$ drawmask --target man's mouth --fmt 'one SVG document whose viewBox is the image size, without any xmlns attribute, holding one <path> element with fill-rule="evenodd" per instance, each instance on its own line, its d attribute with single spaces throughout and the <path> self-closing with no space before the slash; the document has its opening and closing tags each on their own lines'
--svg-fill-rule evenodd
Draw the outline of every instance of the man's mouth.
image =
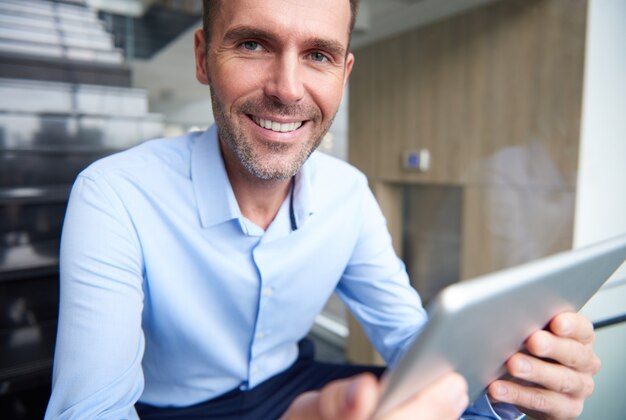
<svg viewBox="0 0 626 420">
<path fill-rule="evenodd" d="M 300 121 L 287 123 L 282 123 L 266 119 L 261 118 L 256 116 L 250 116 L 253 121 L 259 126 L 266 129 L 276 132 L 286 133 L 287 132 L 291 132 L 296 130 L 302 126 L 304 122 Z"/>
</svg>

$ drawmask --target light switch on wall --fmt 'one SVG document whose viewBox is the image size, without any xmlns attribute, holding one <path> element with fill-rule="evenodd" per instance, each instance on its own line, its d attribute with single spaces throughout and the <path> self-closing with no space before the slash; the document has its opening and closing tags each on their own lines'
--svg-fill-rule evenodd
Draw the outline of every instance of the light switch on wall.
<svg viewBox="0 0 626 420">
<path fill-rule="evenodd" d="M 402 156 L 402 167 L 407 170 L 424 172 L 429 171 L 431 162 L 431 158 L 429 150 L 425 149 L 416 150 L 408 151 L 404 152 Z"/>
</svg>

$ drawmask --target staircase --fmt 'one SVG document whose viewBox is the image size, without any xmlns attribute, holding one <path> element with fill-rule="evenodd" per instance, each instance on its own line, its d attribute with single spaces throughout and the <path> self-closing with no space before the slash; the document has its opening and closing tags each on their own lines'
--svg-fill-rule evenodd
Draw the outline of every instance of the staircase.
<svg viewBox="0 0 626 420">
<path fill-rule="evenodd" d="M 39 0 L 0 0 L 0 77 L 12 77 L 73 83 L 125 86 L 130 86 L 130 69 L 125 65 L 122 51 L 114 47 L 113 37 L 104 30 L 104 24 L 97 18 L 97 14 L 83 6 Z"/>
<path fill-rule="evenodd" d="M 162 116 L 149 113 L 146 91 L 130 88 L 131 74 L 122 51 L 114 47 L 115 43 L 96 13 L 78 2 L 34 0 L 0 0 L 0 412 L 9 414 L 19 405 L 20 395 L 36 385 L 49 385 L 58 311 L 58 251 L 61 228 L 70 188 L 79 171 L 96 159 L 161 135 L 163 128 Z M 31 418 L 42 418 L 38 411 Z"/>
</svg>

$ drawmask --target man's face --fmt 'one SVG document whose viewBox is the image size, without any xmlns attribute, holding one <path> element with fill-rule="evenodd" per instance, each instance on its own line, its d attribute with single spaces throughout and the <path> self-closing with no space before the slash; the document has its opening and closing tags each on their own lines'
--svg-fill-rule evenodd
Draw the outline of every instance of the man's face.
<svg viewBox="0 0 626 420">
<path fill-rule="evenodd" d="M 197 31 L 195 41 L 197 80 L 210 84 L 213 108 L 227 169 L 244 170 L 255 177 L 266 180 L 291 178 L 318 145 L 329 128 L 340 104 L 344 86 L 355 58 L 347 52 L 349 37 L 350 8 L 348 0 L 227 0 L 222 2 L 212 28 L 210 47 L 206 56 L 202 31 Z"/>
</svg>

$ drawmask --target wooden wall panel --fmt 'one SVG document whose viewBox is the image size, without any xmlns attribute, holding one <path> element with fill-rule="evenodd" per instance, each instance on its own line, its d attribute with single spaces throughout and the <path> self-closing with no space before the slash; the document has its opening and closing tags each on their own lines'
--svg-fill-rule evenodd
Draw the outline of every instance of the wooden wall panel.
<svg viewBox="0 0 626 420">
<path fill-rule="evenodd" d="M 350 160 L 364 171 L 373 182 L 445 184 L 476 188 L 507 185 L 511 188 L 523 188 L 542 197 L 546 188 L 566 197 L 574 193 L 577 167 L 583 80 L 586 10 L 586 0 L 509 0 L 496 3 L 444 21 L 391 38 L 355 51 L 357 61 L 352 75 L 350 89 Z M 400 159 L 405 150 L 428 148 L 432 155 L 432 169 L 425 173 L 408 172 L 401 168 Z M 557 235 L 565 240 L 556 249 L 570 247 L 572 235 Z M 484 269 L 500 267 L 499 263 L 489 263 L 490 257 L 485 255 Z M 465 223 L 479 223 L 472 217 L 464 217 Z M 484 231 L 482 241 L 491 240 Z M 476 243 L 471 235 L 464 239 Z M 477 273 L 473 268 L 462 272 Z M 507 174 L 507 164 L 514 169 Z"/>
<path fill-rule="evenodd" d="M 574 186 L 577 160 L 582 90 L 586 5 L 586 0 L 507 0 L 356 50 L 357 62 L 351 78 L 350 119 L 350 160 L 374 178 L 391 181 L 472 184 L 484 182 L 474 176 L 476 166 L 503 148 L 538 141 L 544 142 L 563 176 Z M 402 151 L 427 147 L 433 155 L 433 169 L 424 174 L 403 171 L 399 165 Z"/>
<path fill-rule="evenodd" d="M 401 245 L 400 201 L 399 188 L 406 184 L 453 185 L 463 187 L 461 255 L 461 278 L 468 278 L 571 247 L 582 105 L 587 5 L 587 0 L 509 0 L 498 2 L 355 50 L 356 62 L 350 81 L 349 160 L 368 175 L 383 209 L 390 221 L 396 249 Z M 402 152 L 424 148 L 432 152 L 432 169 L 425 173 L 404 171 L 401 167 Z M 372 354 L 371 349 L 362 348 L 364 337 L 355 329 L 350 354 Z M 365 363 L 380 359 L 352 357 L 352 361 Z"/>
</svg>

